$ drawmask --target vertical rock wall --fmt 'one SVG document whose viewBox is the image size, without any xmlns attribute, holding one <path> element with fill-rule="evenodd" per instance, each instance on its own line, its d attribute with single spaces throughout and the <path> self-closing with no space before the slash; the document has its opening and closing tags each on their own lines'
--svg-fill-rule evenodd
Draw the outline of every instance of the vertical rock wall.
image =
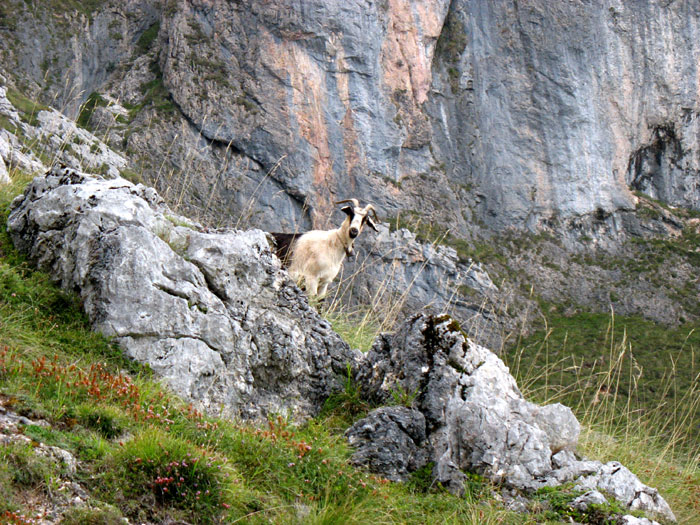
<svg viewBox="0 0 700 525">
<path fill-rule="evenodd" d="M 164 48 L 161 58 L 165 84 L 182 111 L 210 140 L 230 144 L 269 171 L 281 160 L 280 167 L 269 174 L 288 195 L 307 207 L 313 225 L 326 225 L 334 198 L 355 196 L 370 197 L 385 207 L 395 205 L 397 198 L 386 190 L 387 181 L 399 182 L 402 174 L 402 148 L 424 150 L 430 142 L 430 123 L 421 109 L 429 94 L 433 54 L 448 5 L 446 0 L 425 3 L 400 0 L 376 3 L 353 0 L 341 2 L 316 1 L 263 3 L 252 1 L 235 4 L 224 2 L 182 4 L 163 24 Z"/>
<path fill-rule="evenodd" d="M 252 208 L 253 225 L 276 229 L 327 226 L 333 200 L 352 196 L 375 202 L 386 217 L 411 209 L 467 237 L 477 224 L 497 229 L 564 225 L 588 214 L 632 208 L 635 200 L 628 186 L 673 203 L 698 207 L 698 74 L 700 5 L 693 1 L 610 0 L 600 3 L 526 1 L 305 0 L 224 2 L 220 0 L 175 2 L 105 0 L 91 11 L 53 13 L 13 0 L 4 27 L 9 44 L 0 46 L 13 75 L 25 79 L 73 116 L 90 92 L 104 90 L 136 107 L 158 88 L 176 111 L 162 120 L 157 111 L 132 119 L 120 132 L 126 146 L 148 178 L 158 179 L 164 167 L 144 160 L 164 158 L 165 168 L 177 171 L 170 185 L 184 184 L 184 201 L 222 205 L 216 209 L 235 217 Z M 199 155 L 207 146 L 215 153 Z"/>
<path fill-rule="evenodd" d="M 440 155 L 450 159 L 451 179 L 470 181 L 477 187 L 476 198 L 481 217 L 492 227 L 533 226 L 603 210 L 608 212 L 631 207 L 634 201 L 627 183 L 650 177 L 669 190 L 657 192 L 660 197 L 686 204 L 693 201 L 699 156 L 697 119 L 699 106 L 698 75 L 700 6 L 696 2 L 612 1 L 597 3 L 564 2 L 454 1 L 440 46 L 430 110 L 436 128 L 434 144 Z M 660 155 L 653 175 L 645 172 L 647 153 L 659 141 L 659 128 L 672 130 L 676 154 Z M 636 189 L 647 191 L 641 182 Z"/>
</svg>

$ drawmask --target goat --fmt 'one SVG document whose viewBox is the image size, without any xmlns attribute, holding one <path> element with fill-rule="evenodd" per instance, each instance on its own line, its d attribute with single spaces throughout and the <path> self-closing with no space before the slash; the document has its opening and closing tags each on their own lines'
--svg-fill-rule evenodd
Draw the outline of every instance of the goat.
<svg viewBox="0 0 700 525">
<path fill-rule="evenodd" d="M 328 286 L 338 274 L 345 256 L 351 257 L 354 253 L 352 245 L 366 224 L 378 232 L 374 221 L 378 221 L 374 207 L 370 204 L 361 209 L 357 199 L 348 199 L 335 202 L 336 205 L 349 203 L 353 205 L 340 208 L 347 216 L 339 228 L 331 230 L 313 230 L 302 234 L 296 233 L 271 233 L 277 245 L 277 255 L 288 268 L 290 274 L 299 284 L 304 281 L 307 293 L 311 296 L 325 296 Z"/>
</svg>

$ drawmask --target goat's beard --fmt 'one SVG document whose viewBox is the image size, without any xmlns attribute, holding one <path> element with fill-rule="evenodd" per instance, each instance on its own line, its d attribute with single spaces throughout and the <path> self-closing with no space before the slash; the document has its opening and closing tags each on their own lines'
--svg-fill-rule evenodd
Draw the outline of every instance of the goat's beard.
<svg viewBox="0 0 700 525">
<path fill-rule="evenodd" d="M 354 255 L 354 249 L 351 247 L 349 247 L 345 249 L 346 255 L 348 258 L 352 258 Z"/>
</svg>

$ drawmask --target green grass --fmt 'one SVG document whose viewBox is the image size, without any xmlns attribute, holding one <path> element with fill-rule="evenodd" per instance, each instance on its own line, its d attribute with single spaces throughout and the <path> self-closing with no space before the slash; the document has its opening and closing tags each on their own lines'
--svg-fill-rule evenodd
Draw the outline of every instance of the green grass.
<svg viewBox="0 0 700 525">
<path fill-rule="evenodd" d="M 460 261 L 467 264 L 472 261 L 485 262 L 495 261 L 505 265 L 507 258 L 494 242 L 479 240 L 471 241 L 452 235 L 449 230 L 434 222 L 429 222 L 422 218 L 419 212 L 409 210 L 395 217 L 391 217 L 387 219 L 391 231 L 405 228 L 414 233 L 418 240 L 425 243 L 448 246 L 454 248 Z"/>
<path fill-rule="evenodd" d="M 142 55 L 148 52 L 158 35 L 160 28 L 160 22 L 156 22 L 147 29 L 142 33 L 136 44 L 137 55 Z"/>
<path fill-rule="evenodd" d="M 697 353 L 700 343 L 699 323 L 672 329 L 637 317 L 624 317 L 583 312 L 569 317 L 554 313 L 549 316 L 544 327 L 505 351 L 504 357 L 524 394 L 538 403 L 560 402 L 572 407 L 583 427 L 578 451 L 602 461 L 619 460 L 649 485 L 660 489 L 681 522 L 691 523 L 700 512 L 700 471 L 697 464 L 700 459 L 700 364 Z"/>
<path fill-rule="evenodd" d="M 48 107 L 30 99 L 15 89 L 7 87 L 7 98 L 17 110 L 22 120 L 33 126 L 38 126 L 38 121 L 37 116 L 40 111 L 49 109 Z"/>
<path fill-rule="evenodd" d="M 700 442 L 700 403 L 697 399 L 700 368 L 700 323 L 688 324 L 677 328 L 667 327 L 639 317 L 626 317 L 584 312 L 571 316 L 552 314 L 547 321 L 547 325 L 509 350 L 507 356 L 521 387 L 536 396 L 552 398 L 572 406 L 588 404 L 592 400 L 603 401 L 612 397 L 626 400 L 628 412 L 621 412 L 618 417 L 620 423 L 634 413 L 636 417 L 651 417 L 654 413 L 664 412 L 666 421 L 656 432 L 662 435 L 677 429 L 681 422 L 689 433 L 682 442 Z M 688 395 L 687 410 L 677 412 L 678 401 Z"/>
<path fill-rule="evenodd" d="M 106 107 L 108 103 L 99 93 L 93 92 L 88 97 L 86 101 L 81 105 L 78 117 L 76 123 L 83 128 L 88 129 L 89 120 L 97 107 Z"/>
<path fill-rule="evenodd" d="M 137 104 L 124 103 L 124 107 L 129 111 L 128 123 L 132 122 L 144 108 L 152 107 L 162 115 L 166 117 L 177 113 L 177 107 L 171 97 L 164 84 L 161 70 L 156 58 L 150 64 L 149 68 L 154 75 L 153 79 L 147 82 L 143 83 L 140 87 L 143 97 L 142 101 Z"/>
<path fill-rule="evenodd" d="M 90 17 L 105 4 L 105 0 L 24 0 L 24 3 L 34 9 L 37 7 L 43 7 L 53 14 L 62 12 L 71 13 L 78 12 L 90 16 Z"/>
</svg>

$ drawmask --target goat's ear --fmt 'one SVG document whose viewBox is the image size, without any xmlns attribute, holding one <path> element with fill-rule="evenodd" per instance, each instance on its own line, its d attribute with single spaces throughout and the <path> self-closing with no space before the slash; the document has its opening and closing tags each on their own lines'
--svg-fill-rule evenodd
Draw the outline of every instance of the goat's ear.
<svg viewBox="0 0 700 525">
<path fill-rule="evenodd" d="M 354 215 L 354 209 L 350 206 L 346 206 L 342 208 L 341 207 L 341 211 L 346 214 L 350 217 L 352 218 Z"/>
<path fill-rule="evenodd" d="M 365 218 L 368 225 L 376 232 L 378 232 L 378 230 L 373 220 L 368 216 L 365 217 Z"/>
</svg>

